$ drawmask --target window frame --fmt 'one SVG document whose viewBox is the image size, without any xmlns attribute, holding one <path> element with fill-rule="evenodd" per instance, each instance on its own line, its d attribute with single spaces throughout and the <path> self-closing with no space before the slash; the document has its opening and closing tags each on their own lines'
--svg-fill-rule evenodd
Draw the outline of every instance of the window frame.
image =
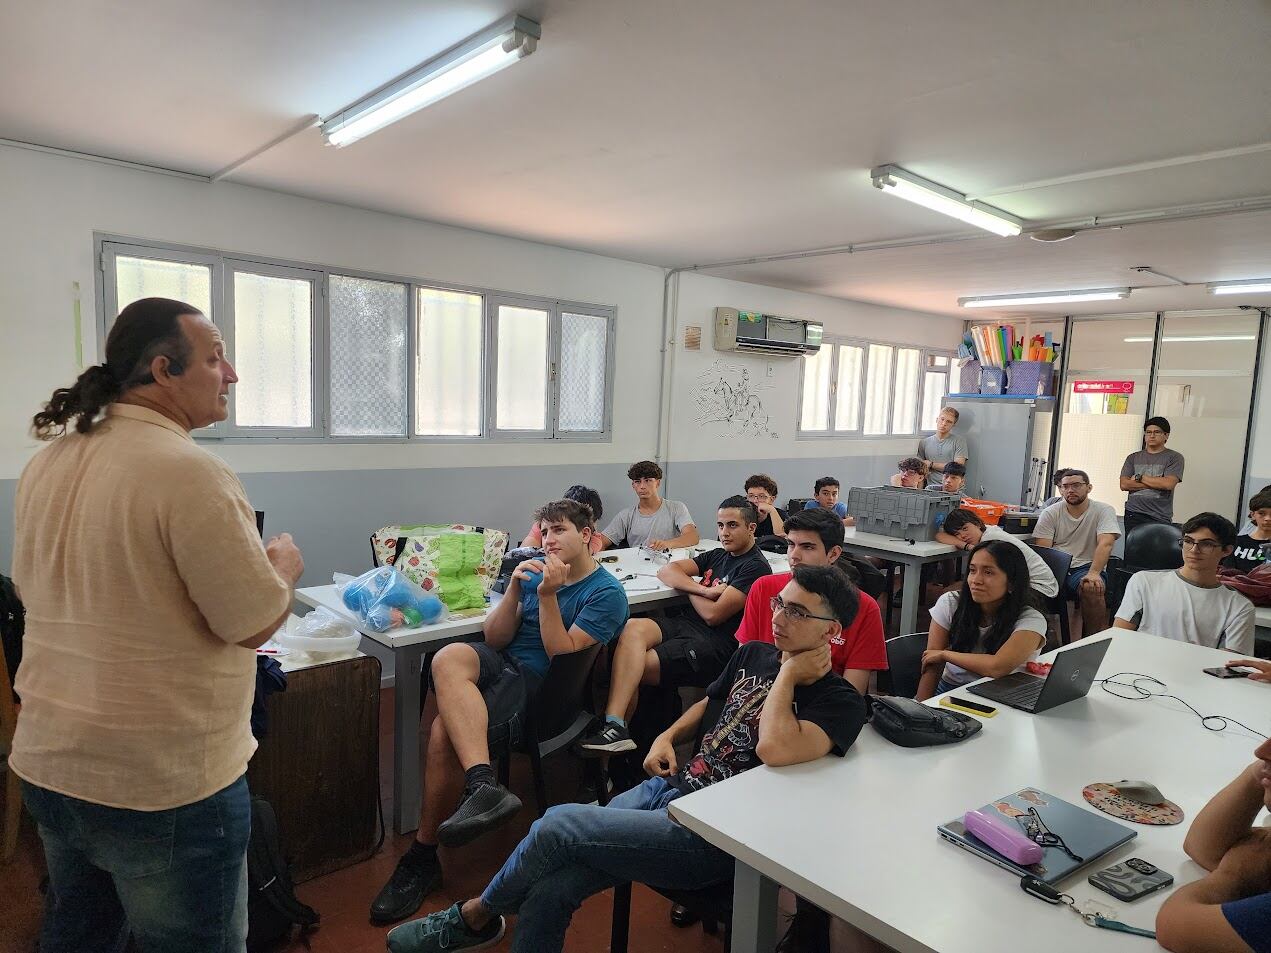
<svg viewBox="0 0 1271 953">
<path fill-rule="evenodd" d="M 921 414 L 926 374 L 932 371 L 929 362 L 931 357 L 945 357 L 948 363 L 945 368 L 947 381 L 946 390 L 941 400 L 943 406 L 950 395 L 957 392 L 951 389 L 953 375 L 957 368 L 955 364 L 957 357 L 957 352 L 951 349 L 925 348 L 921 353 L 919 372 L 917 413 Z M 920 426 L 916 434 L 922 437 L 936 433 L 935 427 L 925 428 Z M 918 420 L 916 424 L 921 425 L 922 421 Z"/>
</svg>

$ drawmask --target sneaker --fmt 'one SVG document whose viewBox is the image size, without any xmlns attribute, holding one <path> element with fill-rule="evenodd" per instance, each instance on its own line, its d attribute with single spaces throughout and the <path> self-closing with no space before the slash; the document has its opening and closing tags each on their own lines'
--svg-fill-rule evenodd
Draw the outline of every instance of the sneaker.
<svg viewBox="0 0 1271 953">
<path fill-rule="evenodd" d="M 460 913 L 460 905 L 457 903 L 448 908 L 394 928 L 387 934 L 387 945 L 390 953 L 440 953 L 444 951 L 477 950 L 492 946 L 500 941 L 504 935 L 506 927 L 504 917 L 496 916 L 481 931 L 473 931 L 463 920 Z"/>
<path fill-rule="evenodd" d="M 505 823 L 521 809 L 522 803 L 512 792 L 498 784 L 482 783 L 466 792 L 457 810 L 437 828 L 439 844 L 449 847 L 461 846 Z"/>
<path fill-rule="evenodd" d="M 580 752 L 586 757 L 596 757 L 634 750 L 636 745 L 627 729 L 612 722 L 606 722 L 599 731 L 584 738 L 579 742 Z"/>
<path fill-rule="evenodd" d="M 435 855 L 430 862 L 419 862 L 402 858 L 388 881 L 373 901 L 370 910 L 370 918 L 373 923 L 386 924 L 406 918 L 417 911 L 426 896 L 442 886 L 442 869 Z"/>
</svg>

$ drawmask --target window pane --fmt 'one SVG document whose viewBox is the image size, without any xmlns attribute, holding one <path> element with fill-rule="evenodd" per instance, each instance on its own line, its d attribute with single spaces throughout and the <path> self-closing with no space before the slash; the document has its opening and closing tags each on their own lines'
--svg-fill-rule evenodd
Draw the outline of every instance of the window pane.
<svg viewBox="0 0 1271 953">
<path fill-rule="evenodd" d="M 211 266 L 123 256 L 116 256 L 116 294 L 119 311 L 139 299 L 149 297 L 164 297 L 184 302 L 198 309 L 211 319 Z M 107 319 L 112 322 L 116 315 L 108 315 Z"/>
<path fill-rule="evenodd" d="M 918 386 L 920 362 L 920 351 L 912 348 L 899 348 L 896 352 L 896 362 L 892 422 L 892 433 L 906 434 L 915 432 L 915 415 L 918 399 Z"/>
<path fill-rule="evenodd" d="M 602 432 L 604 427 L 606 357 L 608 322 L 606 318 L 592 315 L 562 313 L 561 318 L 561 346 L 559 430 L 574 432 Z"/>
<path fill-rule="evenodd" d="M 833 345 L 823 345 L 817 353 L 804 358 L 802 404 L 800 419 L 800 430 L 810 432 L 827 431 L 829 426 L 828 422 L 830 387 L 830 376 Z"/>
<path fill-rule="evenodd" d="M 887 433 L 889 384 L 893 349 L 889 346 L 872 344 L 868 348 L 867 381 L 864 421 L 864 434 L 874 435 Z"/>
<path fill-rule="evenodd" d="M 918 426 L 921 431 L 934 431 L 937 417 L 944 404 L 944 398 L 948 391 L 948 384 L 949 376 L 947 371 L 927 371 L 924 376 L 922 401 Z"/>
<path fill-rule="evenodd" d="M 538 309 L 501 305 L 498 310 L 498 378 L 496 382 L 496 429 L 526 431 L 542 431 L 546 429 L 547 409 L 547 369 L 548 311 Z"/>
<path fill-rule="evenodd" d="M 405 436 L 407 415 L 407 367 L 408 293 L 406 284 L 332 275 L 329 283 L 330 305 L 330 360 L 331 434 L 338 436 Z"/>
<path fill-rule="evenodd" d="M 416 366 L 415 389 L 417 435 L 479 435 L 482 430 L 482 392 L 483 298 L 479 295 L 425 288 L 417 290 Z"/>
<path fill-rule="evenodd" d="M 312 286 L 309 280 L 234 272 L 234 362 L 240 379 L 235 388 L 235 424 L 244 427 L 309 428 L 313 422 L 311 394 Z"/>
<path fill-rule="evenodd" d="M 861 402 L 860 392 L 861 377 L 864 358 L 864 348 L 842 344 L 839 348 L 839 357 L 836 392 L 835 429 L 839 431 L 856 431 L 860 429 Z"/>
</svg>

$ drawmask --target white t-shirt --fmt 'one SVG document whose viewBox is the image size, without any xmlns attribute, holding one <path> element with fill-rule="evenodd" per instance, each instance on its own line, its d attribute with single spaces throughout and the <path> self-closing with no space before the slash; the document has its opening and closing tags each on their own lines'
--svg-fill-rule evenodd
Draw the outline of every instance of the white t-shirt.
<svg viewBox="0 0 1271 953">
<path fill-rule="evenodd" d="M 1110 504 L 1088 499 L 1088 507 L 1080 517 L 1074 518 L 1069 512 L 1066 503 L 1062 500 L 1042 511 L 1034 531 L 1034 538 L 1051 540 L 1054 547 L 1072 555 L 1072 569 L 1087 566 L 1092 562 L 1098 543 L 1097 535 L 1109 533 L 1121 536 L 1121 529 L 1115 511 Z"/>
<path fill-rule="evenodd" d="M 1255 611 L 1251 602 L 1239 592 L 1221 584 L 1212 588 L 1202 587 L 1183 578 L 1178 570 L 1138 571 L 1130 579 L 1115 617 L 1132 623 L 1136 614 L 1143 613 L 1137 624 L 1139 631 L 1212 648 L 1223 648 L 1244 655 L 1251 655 L 1254 650 Z"/>
<path fill-rule="evenodd" d="M 603 535 L 614 544 L 620 546 L 625 538 L 629 547 L 637 548 L 651 539 L 669 540 L 678 537 L 688 525 L 695 525 L 687 508 L 682 502 L 664 499 L 658 510 L 648 515 L 641 514 L 637 505 L 620 511 L 604 530 Z"/>
<path fill-rule="evenodd" d="M 1037 647 L 1015 671 L 1023 671 L 1023 665 L 1039 656 L 1046 639 L 1047 625 L 1045 617 L 1032 607 L 1024 609 L 1011 631 L 1028 631 L 1038 634 Z M 960 592 L 944 593 L 933 606 L 930 612 L 931 620 L 946 630 L 951 630 L 954 615 L 959 604 Z M 941 679 L 947 683 L 961 686 L 976 680 L 982 676 L 947 662 Z M 978 639 L 973 654 L 986 654 L 985 639 L 991 626 L 981 627 Z"/>
<path fill-rule="evenodd" d="M 982 541 L 998 540 L 1010 543 L 1020 550 L 1024 556 L 1028 566 L 1031 587 L 1046 597 L 1055 597 L 1059 591 L 1059 584 L 1050 568 L 1038 553 L 1020 539 L 1004 531 L 1000 526 L 990 525 L 985 527 L 982 537 Z"/>
</svg>

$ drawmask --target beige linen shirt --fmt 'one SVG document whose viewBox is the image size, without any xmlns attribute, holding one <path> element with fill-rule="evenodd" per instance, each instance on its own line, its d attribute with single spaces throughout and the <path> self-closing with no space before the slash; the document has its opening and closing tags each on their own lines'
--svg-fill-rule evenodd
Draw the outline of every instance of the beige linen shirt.
<svg viewBox="0 0 1271 953">
<path fill-rule="evenodd" d="M 255 652 L 235 644 L 262 632 L 288 608 L 292 591 L 267 560 L 244 489 L 226 462 L 197 446 L 183 427 L 156 412 L 132 405 L 111 404 L 105 419 L 88 434 L 68 433 L 36 456 L 24 470 L 17 488 L 13 576 L 27 611 L 24 657 L 15 682 L 22 701 L 10 763 L 17 775 L 40 787 L 101 805 L 147 811 L 168 809 L 199 801 L 236 781 L 256 748 L 249 723 L 255 680 Z"/>
</svg>

